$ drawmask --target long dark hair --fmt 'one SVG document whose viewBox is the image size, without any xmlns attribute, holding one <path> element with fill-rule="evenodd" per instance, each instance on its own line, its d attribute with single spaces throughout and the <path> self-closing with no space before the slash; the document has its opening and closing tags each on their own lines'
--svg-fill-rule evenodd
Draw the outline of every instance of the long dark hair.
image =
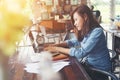
<svg viewBox="0 0 120 80">
<path fill-rule="evenodd" d="M 75 33 L 78 40 L 81 41 L 83 40 L 84 36 L 88 34 L 89 32 L 90 31 L 95 28 L 98 27 L 100 27 L 99 23 L 97 22 L 93 16 L 92 12 L 88 6 L 84 4 L 80 4 L 71 14 L 71 18 L 74 28 Z M 81 16 L 84 20 L 83 26 L 81 30 L 79 32 L 77 29 L 74 25 L 74 21 L 73 16 L 76 11 L 80 17 Z M 86 21 L 84 16 L 86 13 L 87 19 Z"/>
</svg>

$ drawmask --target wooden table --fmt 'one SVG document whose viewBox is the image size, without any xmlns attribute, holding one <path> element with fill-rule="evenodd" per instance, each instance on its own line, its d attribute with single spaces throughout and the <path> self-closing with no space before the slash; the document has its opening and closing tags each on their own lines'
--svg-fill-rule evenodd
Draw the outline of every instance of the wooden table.
<svg viewBox="0 0 120 80">
<path fill-rule="evenodd" d="M 69 58 L 70 64 L 71 65 L 66 66 L 59 71 L 59 72 L 61 75 L 61 80 L 91 80 L 91 79 L 87 73 L 84 69 L 82 65 L 80 64 L 76 58 L 72 57 Z M 35 76 L 38 77 L 36 79 L 40 80 L 40 77 L 39 76 Z"/>
<path fill-rule="evenodd" d="M 62 76 L 62 80 L 92 80 L 90 78 L 82 66 L 75 58 L 71 57 L 69 59 L 70 63 L 71 64 L 65 67 L 61 70 L 60 69 L 60 73 Z M 18 62 L 15 63 L 10 65 L 10 79 L 8 80 L 36 80 L 37 79 L 36 76 L 37 78 L 36 74 L 29 73 L 24 70 L 24 65 L 20 63 L 16 63 Z M 17 56 L 14 56 L 14 60 L 15 58 Z"/>
<path fill-rule="evenodd" d="M 91 80 L 91 79 L 83 67 L 78 61 L 76 58 L 72 57 L 70 57 L 70 65 L 67 66 L 63 68 L 60 72 L 62 75 L 62 80 Z"/>
</svg>

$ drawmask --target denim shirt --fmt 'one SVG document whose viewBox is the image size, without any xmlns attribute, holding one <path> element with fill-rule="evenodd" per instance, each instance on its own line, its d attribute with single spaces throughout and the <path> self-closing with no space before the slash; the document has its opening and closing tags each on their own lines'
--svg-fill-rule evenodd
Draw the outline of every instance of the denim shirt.
<svg viewBox="0 0 120 80">
<path fill-rule="evenodd" d="M 84 37 L 84 38 L 81 42 L 79 41 L 75 38 L 74 38 L 70 40 L 66 40 L 67 44 L 70 48 L 70 56 L 74 56 L 78 59 L 80 59 L 86 57 L 86 62 L 93 67 L 103 70 L 108 71 L 112 70 L 111 69 L 111 63 L 109 53 L 107 46 L 106 39 L 105 41 L 105 36 L 102 28 L 96 28 L 94 29 L 85 36 Z"/>
</svg>

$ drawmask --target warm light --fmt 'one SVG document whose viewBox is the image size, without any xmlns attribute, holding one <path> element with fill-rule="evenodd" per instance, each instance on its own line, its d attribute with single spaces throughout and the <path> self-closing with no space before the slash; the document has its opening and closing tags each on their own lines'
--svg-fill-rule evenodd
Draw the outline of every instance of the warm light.
<svg viewBox="0 0 120 80">
<path fill-rule="evenodd" d="M 7 55 L 11 55 L 14 52 L 15 48 L 15 42 L 21 39 L 23 35 L 23 31 L 22 31 L 25 26 L 29 26 L 31 22 L 28 15 L 27 15 L 23 13 L 25 8 L 26 2 L 25 0 L 1 0 L 0 9 L 0 49 L 2 52 L 3 53 Z"/>
</svg>

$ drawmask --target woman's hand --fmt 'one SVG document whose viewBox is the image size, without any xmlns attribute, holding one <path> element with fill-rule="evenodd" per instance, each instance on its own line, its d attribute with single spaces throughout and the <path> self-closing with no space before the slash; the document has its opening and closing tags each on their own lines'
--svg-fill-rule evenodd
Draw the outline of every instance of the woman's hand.
<svg viewBox="0 0 120 80">
<path fill-rule="evenodd" d="M 48 51 L 54 54 L 55 53 L 59 53 L 57 52 L 62 53 L 65 55 L 69 55 L 69 50 L 70 52 L 69 48 L 58 47 L 54 46 L 50 46 L 43 49 L 46 51 Z"/>
<path fill-rule="evenodd" d="M 56 48 L 58 48 L 53 46 L 49 46 L 43 49 L 46 51 L 53 52 L 58 52 Z"/>
<path fill-rule="evenodd" d="M 45 43 L 44 48 L 49 47 L 55 47 L 57 45 L 55 44 L 46 44 Z"/>
</svg>

